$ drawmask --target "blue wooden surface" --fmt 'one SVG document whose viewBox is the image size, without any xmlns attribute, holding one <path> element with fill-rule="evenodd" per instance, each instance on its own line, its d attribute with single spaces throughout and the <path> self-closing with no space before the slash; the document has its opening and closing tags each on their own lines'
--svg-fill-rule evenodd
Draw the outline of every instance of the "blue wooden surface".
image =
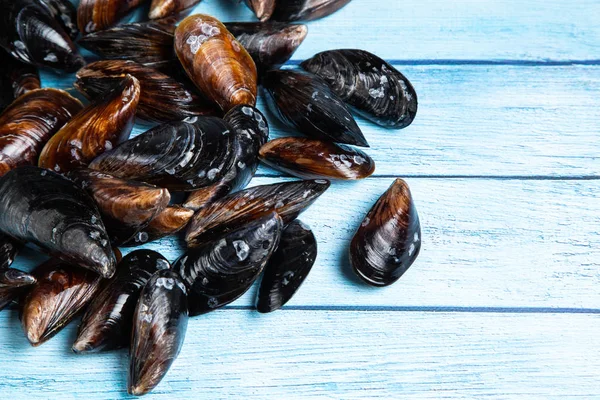
<svg viewBox="0 0 600 400">
<path fill-rule="evenodd" d="M 355 0 L 340 12 L 326 19 L 309 23 L 309 35 L 290 64 L 326 49 L 346 47 L 365 48 L 391 61 L 410 78 L 419 93 L 420 107 L 415 123 L 403 131 L 386 131 L 359 119 L 378 167 L 374 177 L 362 182 L 337 183 L 301 218 L 315 229 L 320 253 L 313 271 L 294 299 L 284 309 L 266 317 L 251 310 L 256 288 L 227 308 L 190 321 L 185 348 L 164 381 L 149 398 L 350 398 L 539 397 L 548 398 L 599 397 L 600 351 L 600 168 L 600 33 L 598 1 L 436 0 Z M 121 351 L 82 358 L 69 352 L 76 330 L 76 322 L 40 348 L 31 348 L 22 334 L 15 308 L 0 313 L 1 399 L 60 398 L 125 398 L 127 355 Z M 346 255 L 349 240 L 365 212 L 396 176 L 408 177 L 423 225 L 423 250 L 417 262 L 397 284 L 381 290 L 364 286 L 351 275 Z M 196 9 L 226 20 L 251 20 L 251 13 L 235 0 L 205 0 Z M 147 245 L 174 260 L 181 252 L 181 246 L 171 238 Z M 44 73 L 44 86 L 70 88 L 73 79 Z M 253 185 L 289 179 L 263 167 Z M 15 265 L 29 270 L 43 257 L 27 253 Z M 274 137 L 290 133 L 270 118 Z"/>
</svg>

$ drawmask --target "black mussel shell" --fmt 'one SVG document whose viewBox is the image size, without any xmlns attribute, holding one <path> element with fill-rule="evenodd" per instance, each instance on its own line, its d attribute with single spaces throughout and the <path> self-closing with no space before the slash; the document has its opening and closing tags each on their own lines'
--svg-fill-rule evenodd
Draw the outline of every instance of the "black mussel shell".
<svg viewBox="0 0 600 400">
<path fill-rule="evenodd" d="M 102 172 L 86 169 L 73 171 L 68 175 L 77 185 L 86 190 L 95 201 L 100 211 L 112 245 L 120 245 L 130 240 L 145 227 L 167 207 L 171 198 L 169 190 L 145 183 L 118 178 Z"/>
<path fill-rule="evenodd" d="M 22 61 L 31 64 L 72 72 L 86 64 L 71 39 L 57 20 L 51 15 L 49 11 L 36 0 L 0 0 L 0 8 L 3 12 L 0 18 L 0 46 Z"/>
<path fill-rule="evenodd" d="M 247 5 L 254 13 L 259 20 L 263 22 L 269 20 L 271 16 L 274 11 L 276 4 L 276 0 L 244 0 Z"/>
<path fill-rule="evenodd" d="M 229 126 L 221 119 L 213 117 L 194 117 L 184 121 L 163 124 L 123 143 L 114 149 L 99 156 L 90 164 L 90 168 L 109 173 L 122 178 L 145 181 L 175 191 L 189 191 L 218 182 L 230 167 L 232 160 L 233 135 Z"/>
<path fill-rule="evenodd" d="M 33 346 L 37 346 L 47 341 L 57 333 L 73 319 L 79 312 L 83 310 L 99 291 L 103 279 L 94 272 L 55 260 L 50 260 L 35 269 L 33 273 L 37 282 L 22 302 L 21 319 L 22 327 L 29 341 Z"/>
<path fill-rule="evenodd" d="M 272 20 L 281 21 L 298 21 L 303 20 L 305 21 L 314 20 L 325 17 L 339 10 L 352 0 L 280 0 L 276 2 L 275 9 L 271 18 Z"/>
<path fill-rule="evenodd" d="M 259 165 L 258 152 L 268 139 L 269 129 L 266 117 L 255 107 L 247 105 L 233 107 L 223 118 L 231 127 L 234 135 L 233 150 L 233 158 L 231 166 L 227 173 L 221 178 L 219 182 L 191 193 L 184 206 L 196 210 L 205 205 L 232 192 L 245 188 L 253 177 Z"/>
<path fill-rule="evenodd" d="M 191 11 L 191 8 L 200 2 L 202 0 L 152 0 L 148 17 L 153 20 L 165 18 L 178 15 L 179 16 L 185 15 L 189 11 Z"/>
<path fill-rule="evenodd" d="M 136 395 L 142 395 L 147 393 L 159 384 L 180 352 L 186 334 L 188 319 L 188 303 L 185 285 L 177 274 L 170 270 L 161 270 L 152 275 L 142 290 L 134 315 L 130 352 L 130 363 L 128 385 L 128 393 Z"/>
<path fill-rule="evenodd" d="M 350 247 L 350 258 L 351 264 L 356 274 L 366 282 L 375 286 L 387 286 L 397 281 L 415 261 L 420 251 L 421 245 L 421 233 L 419 219 L 407 182 L 397 178 L 387 191 L 381 196 L 365 218 L 353 238 Z"/>
<path fill-rule="evenodd" d="M 276 211 L 282 219 L 284 224 L 288 224 L 307 208 L 330 186 L 330 182 L 326 180 L 306 180 L 304 181 L 285 182 L 253 187 L 234 193 L 213 202 L 198 210 L 189 225 L 186 234 L 186 242 L 189 247 L 194 247 L 211 241 L 215 238 L 233 231 L 250 222 Z"/>
<path fill-rule="evenodd" d="M 108 278 L 114 274 L 116 262 L 115 255 L 110 246 L 109 239 L 99 213 L 92 199 L 71 181 L 54 172 L 31 166 L 25 166 L 10 171 L 0 179 L 0 232 L 21 241 L 28 242 L 39 247 L 51 255 L 69 263 L 93 270 Z"/>
<path fill-rule="evenodd" d="M 418 106 L 416 92 L 409 80 L 391 65 L 375 55 L 366 51 L 346 49 L 321 52 L 300 64 L 306 70 L 323 78 L 334 92 L 360 114 L 378 124 L 384 127 L 398 129 L 404 128 L 411 124 L 416 115 Z"/>
<path fill-rule="evenodd" d="M 278 22 L 267 22 L 263 23 L 247 22 L 235 22 L 231 23 L 225 23 L 226 27 L 246 49 L 253 59 L 260 73 L 272 68 L 276 68 L 288 61 L 296 50 L 304 40 L 308 32 L 307 26 L 298 24 L 294 25 Z"/>
<path fill-rule="evenodd" d="M 29 274 L 16 269 L 8 268 L 6 269 L 0 269 L 0 311 L 6 307 L 12 300 L 20 296 L 23 292 L 32 287 L 32 285 L 36 283 L 36 278 Z"/>
<path fill-rule="evenodd" d="M 77 10 L 77 23 L 79 31 L 84 35 L 93 32 L 106 29 L 116 24 L 132 10 L 136 7 L 145 2 L 145 0 L 79 0 L 79 4 Z"/>
<path fill-rule="evenodd" d="M 72 40 L 76 40 L 79 34 L 79 31 L 77 25 L 77 9 L 70 0 L 38 0 L 39 4 L 45 7 L 54 18 L 62 27 Z"/>
<path fill-rule="evenodd" d="M 1 66 L 0 67 L 1 79 L 3 80 L 2 87 L 8 89 L 7 97 L 8 98 L 16 99 L 20 96 L 33 90 L 41 88 L 39 73 L 37 67 L 31 64 L 25 63 L 20 60 L 13 57 L 0 49 L 0 54 L 5 57 Z M 8 93 L 12 93 L 11 97 Z"/>
<path fill-rule="evenodd" d="M 20 250 L 23 246 L 21 243 L 6 235 L 0 233 L 0 271 L 7 269 L 11 266 L 16 256 Z"/>
<path fill-rule="evenodd" d="M 267 101 L 270 109 L 282 122 L 306 135 L 322 140 L 365 147 L 370 147 L 349 110 L 342 100 L 331 90 L 324 80 L 315 75 L 303 71 L 283 70 L 272 70 L 265 73 L 263 79 L 263 86 L 267 95 Z"/>
<path fill-rule="evenodd" d="M 287 226 L 282 233 L 280 242 L 278 247 L 265 268 L 258 295 L 257 310 L 262 313 L 272 312 L 280 308 L 290 300 L 307 277 L 317 257 L 317 244 L 316 239 L 311 229 L 296 219 Z"/>
<path fill-rule="evenodd" d="M 134 313 L 142 288 L 156 271 L 170 268 L 169 262 L 159 253 L 149 250 L 136 250 L 124 257 L 118 266 L 118 271 L 112 279 L 104 284 L 102 290 L 91 302 L 82 319 L 77 338 L 72 348 L 75 353 L 92 353 L 116 349 L 128 346 L 130 341 Z"/>
<path fill-rule="evenodd" d="M 185 228 L 191 219 L 194 213 L 194 210 L 177 205 L 173 205 L 167 207 L 153 219 L 150 222 L 146 227 L 141 230 L 130 240 L 126 243 L 122 246 L 139 246 L 148 242 L 151 242 L 176 233 Z"/>
<path fill-rule="evenodd" d="M 190 316 L 200 315 L 214 310 L 232 302 L 244 294 L 258 277 L 278 245 L 281 234 L 283 222 L 275 212 L 244 225 L 240 229 L 199 247 L 189 250 L 173 264 L 173 270 L 179 273 L 188 288 L 188 299 Z"/>
</svg>

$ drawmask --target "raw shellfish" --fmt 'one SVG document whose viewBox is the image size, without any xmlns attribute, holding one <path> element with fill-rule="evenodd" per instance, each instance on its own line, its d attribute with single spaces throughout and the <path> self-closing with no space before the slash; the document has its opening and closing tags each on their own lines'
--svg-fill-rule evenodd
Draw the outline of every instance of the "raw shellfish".
<svg viewBox="0 0 600 400">
<path fill-rule="evenodd" d="M 151 242 L 167 236 L 173 235 L 186 227 L 194 214 L 194 210 L 184 207 L 176 205 L 172 205 L 165 208 L 160 214 L 150 221 L 148 225 L 137 233 L 130 241 L 124 244 L 124 246 L 138 246 L 148 242 Z"/>
<path fill-rule="evenodd" d="M 148 17 L 151 19 L 159 19 L 182 13 L 189 9 L 200 2 L 202 0 L 152 0 Z"/>
<path fill-rule="evenodd" d="M 76 40 L 79 34 L 79 31 L 77 25 L 77 9 L 70 0 L 38 0 L 39 4 L 45 7 L 54 18 L 62 27 L 72 40 Z"/>
<path fill-rule="evenodd" d="M 8 79 L 7 82 L 9 89 L 12 89 L 13 97 L 15 99 L 24 94 L 30 91 L 41 88 L 39 73 L 37 68 L 33 65 L 25 63 L 1 51 L 0 52 L 7 57 L 3 61 L 2 70 L 3 78 Z"/>
<path fill-rule="evenodd" d="M 29 274 L 16 269 L 9 268 L 5 269 L 0 269 L 0 311 L 6 307 L 12 300 L 20 296 L 23 292 L 32 287 L 36 282 L 36 278 Z"/>
<path fill-rule="evenodd" d="M 106 29 L 114 25 L 125 16 L 134 8 L 138 6 L 146 0 L 80 0 L 77 10 L 77 23 L 79 29 L 84 35 L 93 32 Z"/>
<path fill-rule="evenodd" d="M 281 0 L 276 2 L 276 6 L 271 19 L 278 21 L 295 21 L 304 20 L 306 21 L 313 20 L 325 17 L 339 10 L 352 0 Z"/>
</svg>

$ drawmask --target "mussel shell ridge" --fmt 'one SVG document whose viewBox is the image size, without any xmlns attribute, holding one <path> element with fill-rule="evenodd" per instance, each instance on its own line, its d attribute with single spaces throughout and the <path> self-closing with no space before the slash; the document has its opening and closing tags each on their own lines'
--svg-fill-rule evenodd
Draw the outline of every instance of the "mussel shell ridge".
<svg viewBox="0 0 600 400">
<path fill-rule="evenodd" d="M 141 230 L 129 241 L 122 246 L 139 246 L 145 243 L 154 241 L 174 234 L 185 228 L 191 219 L 194 213 L 194 211 L 188 208 L 177 205 L 172 205 L 167 207 L 153 219 L 150 222 L 145 228 Z"/>
<path fill-rule="evenodd" d="M 21 295 L 25 291 L 30 288 L 36 283 L 36 278 L 29 274 L 16 269 L 9 268 L 5 269 L 0 269 L 0 311 L 6 307 L 11 301 Z"/>
<path fill-rule="evenodd" d="M 339 10 L 352 0 L 278 0 L 271 19 L 278 21 L 298 21 L 302 20 L 307 21 L 313 20 L 325 17 Z"/>
<path fill-rule="evenodd" d="M 77 10 L 77 23 L 79 29 L 84 35 L 93 32 L 103 30 L 117 24 L 118 21 L 125 17 L 127 13 L 144 2 L 146 0 L 80 0 Z"/>
</svg>

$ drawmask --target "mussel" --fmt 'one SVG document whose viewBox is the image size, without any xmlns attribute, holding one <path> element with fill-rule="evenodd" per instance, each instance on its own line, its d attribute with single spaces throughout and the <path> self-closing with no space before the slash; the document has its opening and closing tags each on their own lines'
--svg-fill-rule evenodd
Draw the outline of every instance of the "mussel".
<svg viewBox="0 0 600 400">
<path fill-rule="evenodd" d="M 175 31 L 175 51 L 182 65 L 191 79 L 205 96 L 219 105 L 225 113 L 236 105 L 255 105 L 257 94 L 257 71 L 253 60 L 246 50 L 231 34 L 220 21 L 208 15 L 198 14 L 187 17 L 181 22 Z"/>
<path fill-rule="evenodd" d="M 134 315 L 130 351 L 130 363 L 128 385 L 128 393 L 135 395 L 142 395 L 147 393 L 157 386 L 166 374 L 179 353 L 183 344 L 186 332 L 188 320 L 188 309 L 186 288 L 178 275 L 170 270 L 160 270 L 151 277 L 142 290 Z"/>
<path fill-rule="evenodd" d="M 32 275 L 16 269 L 10 268 L 5 269 L 0 269 L 0 311 L 6 307 L 12 300 L 20 296 L 23 292 L 32 287 L 36 283 L 36 279 Z"/>
<path fill-rule="evenodd" d="M 387 191 L 381 196 L 365 218 L 352 239 L 350 247 L 350 262 L 356 274 L 366 282 L 375 286 L 385 286 L 393 284 L 403 275 L 416 259 L 421 247 L 421 233 L 419 219 L 407 182 L 397 178 Z"/>
<path fill-rule="evenodd" d="M 278 21 L 293 21 L 306 20 L 304 21 L 314 20 L 325 17 L 339 10 L 352 0 L 279 0 L 277 2 L 271 19 Z"/>
<path fill-rule="evenodd" d="M 373 54 L 363 50 L 344 49 L 321 52 L 300 64 L 304 69 L 323 78 L 334 92 L 360 114 L 378 124 L 388 128 L 401 129 L 411 124 L 417 114 L 417 94 L 410 81 L 390 64 Z"/>
<path fill-rule="evenodd" d="M 217 183 L 198 190 L 191 193 L 184 206 L 196 210 L 205 205 L 236 190 L 246 187 L 254 175 L 259 164 L 258 153 L 261 146 L 268 140 L 269 132 L 267 119 L 257 108 L 246 105 L 233 107 L 223 118 L 232 129 L 234 137 L 233 148 L 233 158 L 231 167 Z"/>
<path fill-rule="evenodd" d="M 46 252 L 68 263 L 93 270 L 105 277 L 110 277 L 114 274 L 116 262 L 115 256 L 110 246 L 107 234 L 99 213 L 92 199 L 71 181 L 57 173 L 32 166 L 23 166 L 10 171 L 0 179 L 0 232 L 18 240 L 36 245 Z"/>
<path fill-rule="evenodd" d="M 16 256 L 22 247 L 22 243 L 21 243 L 6 235 L 0 233 L 0 271 L 7 269 L 12 265 Z"/>
<path fill-rule="evenodd" d="M 85 63 L 71 39 L 60 24 L 38 0 L 0 0 L 0 8 L 3 12 L 0 16 L 0 46 L 21 61 L 32 64 L 71 72 L 81 68 Z"/>
<path fill-rule="evenodd" d="M 233 136 L 231 129 L 222 119 L 211 117 L 195 117 L 190 120 L 168 123 L 155 127 L 144 133 L 99 156 L 90 164 L 90 168 L 109 173 L 122 178 L 145 181 L 175 191 L 189 191 L 218 182 L 231 165 Z"/>
<path fill-rule="evenodd" d="M 140 94 L 139 80 L 128 75 L 117 83 L 109 93 L 91 103 L 81 111 L 66 125 L 47 142 L 40 155 L 38 165 L 45 168 L 64 173 L 77 168 L 85 167 L 97 156 L 107 150 L 111 149 L 128 138 L 132 130 L 137 106 Z"/>
<path fill-rule="evenodd" d="M 307 26 L 298 24 L 294 25 L 278 22 L 252 23 L 237 22 L 235 23 L 225 23 L 226 28 L 230 31 L 249 53 L 252 57 L 258 69 L 261 73 L 269 69 L 278 67 L 288 61 L 296 50 L 304 40 L 308 32 Z"/>
<path fill-rule="evenodd" d="M 78 336 L 72 348 L 75 353 L 92 353 L 116 349 L 128 346 L 130 340 L 133 321 L 133 316 L 142 288 L 156 271 L 169 269 L 170 264 L 161 254 L 150 250 L 136 250 L 124 257 L 118 266 L 118 271 L 112 279 L 105 284 L 99 294 L 95 296 L 85 313 L 78 331 Z"/>
<path fill-rule="evenodd" d="M 55 260 L 50 260 L 37 267 L 33 273 L 38 281 L 25 298 L 22 305 L 21 318 L 22 326 L 28 340 L 33 346 L 37 346 L 49 340 L 73 319 L 92 299 L 97 294 L 102 282 L 102 278 L 94 272 L 87 270 Z"/>
<path fill-rule="evenodd" d="M 164 18 L 182 13 L 199 3 L 202 0 L 152 0 L 148 17 L 151 19 L 159 19 Z"/>
<path fill-rule="evenodd" d="M 2 78 L 7 80 L 8 88 L 11 89 L 13 96 L 13 100 L 24 94 L 33 90 L 41 88 L 39 73 L 37 68 L 33 65 L 21 61 L 9 55 L 0 49 L 0 53 L 6 57 L 3 61 L 2 67 L 0 65 L 0 70 L 3 75 Z"/>
<path fill-rule="evenodd" d="M 315 201 L 329 186 L 330 182 L 326 180 L 306 180 L 302 181 L 285 182 L 252 187 L 229 195 L 213 202 L 198 210 L 189 225 L 186 234 L 186 241 L 189 247 L 195 247 L 235 230 L 250 222 L 276 211 L 282 219 L 284 224 L 288 224 Z"/>
<path fill-rule="evenodd" d="M 194 210 L 177 205 L 173 205 L 167 207 L 153 219 L 150 222 L 146 227 L 141 230 L 130 240 L 123 246 L 139 246 L 145 243 L 154 241 L 164 237 L 172 235 L 185 228 L 191 219 L 194 213 Z"/>
<path fill-rule="evenodd" d="M 145 183 L 121 179 L 105 173 L 87 169 L 83 169 L 70 172 L 68 176 L 89 193 L 98 205 L 112 245 L 120 245 L 130 240 L 145 227 L 167 207 L 171 197 L 168 190 Z"/>
<path fill-rule="evenodd" d="M 37 89 L 21 96 L 10 105 L 0 117 L 0 176 L 19 166 L 38 163 L 38 156 L 46 142 L 58 131 L 76 114 L 83 108 L 82 104 L 77 100 L 64 91 L 55 89 Z"/>
<path fill-rule="evenodd" d="M 74 85 L 80 91 L 92 99 L 102 97 L 113 88 L 115 84 L 128 74 L 136 78 L 140 84 L 140 96 L 136 116 L 146 121 L 159 123 L 173 121 L 178 121 L 190 117 L 217 114 L 214 106 L 195 94 L 182 83 L 153 68 L 139 64 L 133 61 L 115 60 L 107 60 L 94 62 L 79 70 L 77 74 L 77 80 Z"/>
<path fill-rule="evenodd" d="M 365 153 L 352 147 L 314 139 L 295 137 L 286 137 L 273 140 L 265 144 L 260 150 L 261 161 L 274 168 L 298 177 L 307 179 L 318 178 L 324 178 L 352 180 L 365 178 L 371 175 L 375 170 L 375 162 Z"/>
<path fill-rule="evenodd" d="M 62 27 L 72 40 L 76 40 L 79 34 L 79 31 L 77 25 L 77 10 L 73 3 L 69 0 L 38 0 L 39 4 L 45 7 L 54 18 Z"/>
<path fill-rule="evenodd" d="M 263 84 L 267 97 L 269 108 L 282 122 L 291 127 L 297 129 L 304 134 L 319 139 L 365 147 L 369 146 L 360 129 L 345 104 L 328 86 L 325 81 L 315 75 L 306 72 L 289 70 L 272 70 L 264 73 Z"/>
<path fill-rule="evenodd" d="M 311 229 L 299 220 L 295 220 L 287 226 L 282 233 L 278 248 L 266 265 L 258 293 L 257 310 L 262 313 L 272 312 L 280 308 L 290 300 L 304 281 L 312 268 L 317 256 L 317 244 L 316 239 Z"/>
<path fill-rule="evenodd" d="M 182 278 L 188 288 L 188 299 L 190 316 L 200 315 L 221 307 L 234 301 L 247 291 L 260 274 L 278 245 L 283 223 L 281 219 L 276 213 L 272 212 L 243 226 L 239 229 L 194 249 L 190 249 L 173 264 L 173 268 Z"/>
<path fill-rule="evenodd" d="M 106 29 L 114 25 L 136 7 L 146 0 L 80 0 L 77 10 L 77 23 L 79 29 L 84 35 L 93 32 Z"/>
<path fill-rule="evenodd" d="M 245 0 L 245 2 L 248 6 L 254 13 L 259 20 L 263 22 L 269 20 L 274 11 L 276 4 L 276 0 Z"/>
</svg>

